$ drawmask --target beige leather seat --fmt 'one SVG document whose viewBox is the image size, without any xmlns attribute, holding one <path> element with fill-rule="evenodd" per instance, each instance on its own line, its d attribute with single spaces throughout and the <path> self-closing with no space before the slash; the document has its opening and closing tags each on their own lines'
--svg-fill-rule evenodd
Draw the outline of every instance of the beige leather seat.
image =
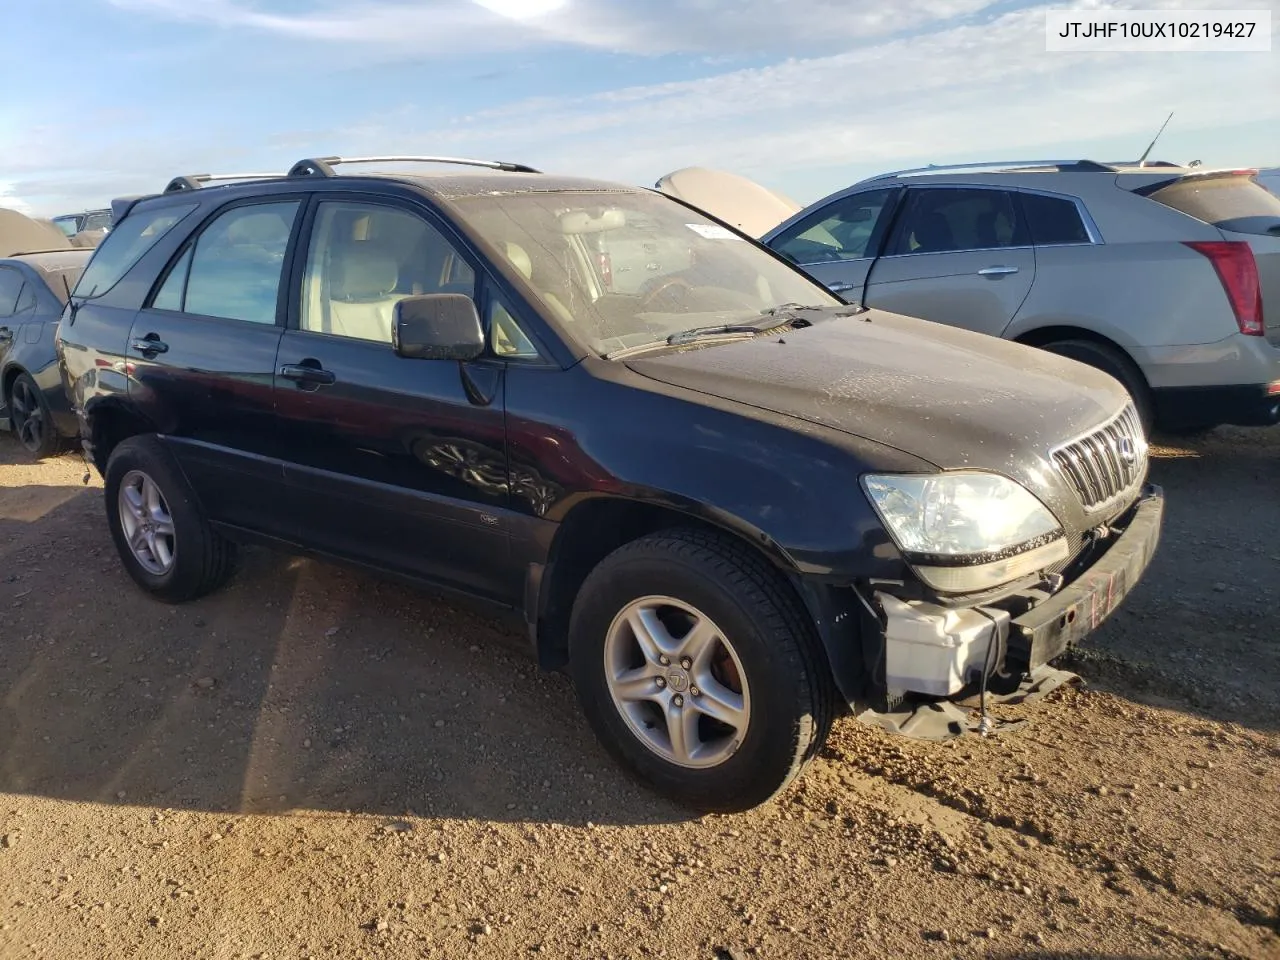
<svg viewBox="0 0 1280 960">
<path fill-rule="evenodd" d="M 388 253 L 366 248 L 363 244 L 355 244 L 335 253 L 330 264 L 327 310 L 328 332 L 335 334 L 390 343 L 392 339 L 393 306 L 406 295 L 394 292 L 399 279 L 397 261 Z"/>
<path fill-rule="evenodd" d="M 562 322 L 573 324 L 574 318 L 572 314 L 555 294 L 542 288 L 533 276 L 533 266 L 531 258 L 525 249 L 516 243 L 504 242 L 504 253 L 512 264 L 534 287 L 540 297 Z"/>
</svg>

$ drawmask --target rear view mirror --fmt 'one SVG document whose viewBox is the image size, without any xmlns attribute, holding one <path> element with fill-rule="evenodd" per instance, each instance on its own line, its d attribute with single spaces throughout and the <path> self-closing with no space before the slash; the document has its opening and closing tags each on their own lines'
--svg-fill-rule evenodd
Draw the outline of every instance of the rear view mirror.
<svg viewBox="0 0 1280 960">
<path fill-rule="evenodd" d="M 626 212 L 620 209 L 611 208 L 603 210 L 599 217 L 593 218 L 584 210 L 569 211 L 559 217 L 561 232 L 567 235 L 579 235 L 604 232 L 620 229 L 626 225 Z"/>
<path fill-rule="evenodd" d="M 406 297 L 395 304 L 392 328 L 393 348 L 398 356 L 411 359 L 472 360 L 483 354 L 485 342 L 478 311 L 472 298 L 459 294 L 431 294 Z"/>
</svg>

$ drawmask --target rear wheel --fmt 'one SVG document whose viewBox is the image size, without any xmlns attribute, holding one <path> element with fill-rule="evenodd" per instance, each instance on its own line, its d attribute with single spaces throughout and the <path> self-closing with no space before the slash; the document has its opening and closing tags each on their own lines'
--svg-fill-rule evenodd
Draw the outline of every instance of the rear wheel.
<svg viewBox="0 0 1280 960">
<path fill-rule="evenodd" d="M 655 533 L 617 549 L 590 574 L 579 593 L 570 624 L 570 667 L 584 712 L 607 750 L 644 781 L 673 800 L 704 810 L 729 811 L 748 809 L 774 797 L 797 777 L 825 740 L 833 713 L 833 685 L 814 630 L 802 607 L 775 571 L 748 550 L 714 534 L 690 530 Z"/>
<path fill-rule="evenodd" d="M 18 375 L 11 386 L 8 399 L 13 431 L 19 442 L 26 451 L 37 458 L 46 458 L 58 452 L 62 445 L 53 422 L 51 413 L 40 389 L 30 375 L 24 372 Z"/>
<path fill-rule="evenodd" d="M 1154 417 L 1154 409 L 1150 390 L 1142 373 L 1133 361 L 1116 348 L 1090 340 L 1063 340 L 1043 344 L 1042 349 L 1089 365 L 1112 376 L 1124 386 L 1132 399 L 1146 435 L 1151 435 Z"/>
<path fill-rule="evenodd" d="M 230 576 L 234 558 L 234 546 L 210 527 L 190 488 L 168 451 L 153 436 L 137 436 L 122 441 L 112 452 L 105 471 L 105 499 L 111 534 L 127 571 L 142 588 L 160 600 L 173 603 L 192 600 L 217 588 Z"/>
</svg>

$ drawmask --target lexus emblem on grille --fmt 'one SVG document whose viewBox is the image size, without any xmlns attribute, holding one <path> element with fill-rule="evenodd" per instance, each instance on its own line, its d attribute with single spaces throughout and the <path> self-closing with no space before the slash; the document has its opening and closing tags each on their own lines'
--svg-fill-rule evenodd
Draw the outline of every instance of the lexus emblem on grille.
<svg viewBox="0 0 1280 960">
<path fill-rule="evenodd" d="M 1131 465 L 1135 463 L 1137 459 L 1137 453 L 1133 441 L 1127 437 L 1120 437 L 1117 442 L 1117 448 L 1119 455 L 1124 462 Z"/>
</svg>

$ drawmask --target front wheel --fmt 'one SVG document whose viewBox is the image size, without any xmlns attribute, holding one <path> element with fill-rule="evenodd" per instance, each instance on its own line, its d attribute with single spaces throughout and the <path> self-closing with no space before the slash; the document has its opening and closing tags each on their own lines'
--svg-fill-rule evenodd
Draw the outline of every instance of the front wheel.
<svg viewBox="0 0 1280 960">
<path fill-rule="evenodd" d="M 761 559 L 733 541 L 702 531 L 680 530 L 650 535 L 617 549 L 589 575 L 578 596 L 570 623 L 570 668 L 583 710 L 606 749 L 642 780 L 669 798 L 702 810 L 728 812 L 751 808 L 777 795 L 797 777 L 825 740 L 833 713 L 833 684 L 811 622 L 783 579 Z"/>
</svg>

